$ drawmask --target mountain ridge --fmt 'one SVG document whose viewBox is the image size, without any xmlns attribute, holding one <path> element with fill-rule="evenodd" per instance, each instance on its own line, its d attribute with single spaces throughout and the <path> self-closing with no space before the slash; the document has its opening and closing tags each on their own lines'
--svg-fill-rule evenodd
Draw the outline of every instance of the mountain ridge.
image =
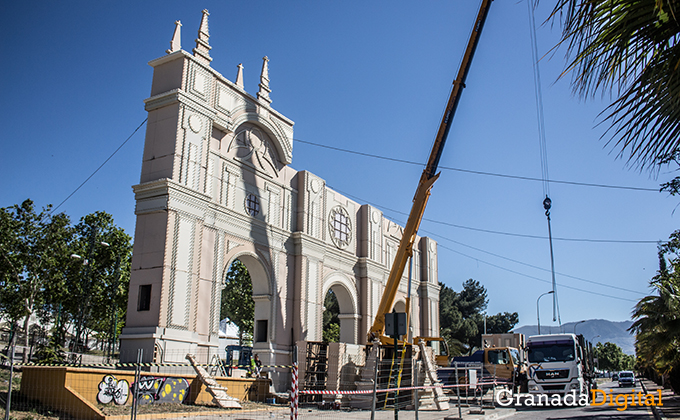
<svg viewBox="0 0 680 420">
<path fill-rule="evenodd" d="M 632 333 L 628 331 L 633 322 L 632 320 L 622 321 L 612 321 L 601 319 L 590 319 L 581 321 L 565 323 L 562 326 L 561 331 L 559 326 L 551 325 L 541 325 L 541 334 L 573 333 L 581 334 L 595 345 L 599 342 L 603 343 L 610 342 L 618 345 L 625 354 L 635 355 L 635 337 Z M 513 333 L 521 333 L 527 336 L 539 334 L 537 325 L 526 325 L 514 329 Z"/>
</svg>

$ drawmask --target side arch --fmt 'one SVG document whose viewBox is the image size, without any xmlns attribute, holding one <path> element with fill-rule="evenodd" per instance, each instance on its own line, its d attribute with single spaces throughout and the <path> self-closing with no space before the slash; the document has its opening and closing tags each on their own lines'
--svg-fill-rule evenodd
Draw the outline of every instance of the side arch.
<svg viewBox="0 0 680 420">
<path fill-rule="evenodd" d="M 339 272 L 334 272 L 325 277 L 323 283 L 323 295 L 324 299 L 329 290 L 333 291 L 337 297 L 340 311 L 338 316 L 340 320 L 340 342 L 358 344 L 358 333 L 361 317 L 358 313 L 358 295 L 355 281 L 344 274 Z"/>
</svg>

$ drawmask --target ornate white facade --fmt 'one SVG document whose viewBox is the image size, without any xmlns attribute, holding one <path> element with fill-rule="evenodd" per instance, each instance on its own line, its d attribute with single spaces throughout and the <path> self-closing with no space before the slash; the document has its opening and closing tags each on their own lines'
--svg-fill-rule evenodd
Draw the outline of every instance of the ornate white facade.
<svg viewBox="0 0 680 420">
<path fill-rule="evenodd" d="M 140 185 L 134 186 L 137 219 L 126 326 L 121 337 L 121 355 L 134 360 L 134 350 L 143 347 L 147 362 L 160 351 L 167 362 L 183 360 L 183 353 L 206 349 L 217 350 L 220 296 L 228 266 L 237 258 L 247 266 L 252 279 L 255 308 L 254 348 L 266 364 L 290 364 L 294 342 L 299 340 L 320 341 L 322 336 L 323 299 L 331 288 L 340 302 L 341 342 L 365 343 L 368 330 L 373 321 L 403 228 L 384 218 L 380 209 L 355 202 L 327 187 L 323 177 L 291 168 L 293 145 L 293 122 L 271 107 L 268 60 L 264 57 L 257 96 L 249 95 L 243 88 L 243 68 L 240 64 L 235 83 L 211 68 L 207 14 L 205 10 L 193 54 L 180 49 L 180 25 L 178 21 L 168 54 L 149 63 L 154 69 L 151 96 L 145 102 L 148 119 Z M 414 335 L 439 336 L 438 316 L 437 243 L 429 238 L 418 238 L 415 248 L 412 290 Z M 408 278 L 404 276 L 395 305 L 403 310 Z"/>
</svg>

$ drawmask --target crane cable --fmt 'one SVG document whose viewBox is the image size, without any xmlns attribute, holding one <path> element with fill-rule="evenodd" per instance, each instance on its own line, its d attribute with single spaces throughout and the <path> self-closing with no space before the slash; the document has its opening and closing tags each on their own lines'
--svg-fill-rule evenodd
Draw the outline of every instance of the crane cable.
<svg viewBox="0 0 680 420">
<path fill-rule="evenodd" d="M 550 210 L 552 202 L 550 198 L 550 190 L 549 192 L 550 181 L 548 169 L 547 148 L 546 143 L 541 81 L 540 77 L 536 28 L 534 10 L 537 4 L 532 0 L 527 0 L 529 18 L 532 58 L 537 118 L 541 168 L 544 196 L 543 205 L 548 224 L 548 232 L 550 248 L 552 283 L 553 307 L 553 321 L 558 321 L 561 328 L 561 321 L 556 286 L 553 243 L 552 238 Z"/>
</svg>

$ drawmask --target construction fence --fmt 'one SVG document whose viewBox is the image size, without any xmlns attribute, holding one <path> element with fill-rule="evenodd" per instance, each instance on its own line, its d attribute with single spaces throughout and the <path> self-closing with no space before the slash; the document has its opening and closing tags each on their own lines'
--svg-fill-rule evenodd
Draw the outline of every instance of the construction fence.
<svg viewBox="0 0 680 420">
<path fill-rule="evenodd" d="M 407 347 L 396 350 L 378 346 L 368 347 L 339 343 L 308 343 L 297 352 L 299 362 L 291 365 L 256 365 L 232 363 L 208 353 L 196 354 L 179 351 L 174 355 L 166 354 L 161 362 L 146 362 L 143 353 L 136 354 L 136 361 L 123 363 L 118 360 L 130 360 L 130 355 L 114 360 L 88 355 L 79 358 L 80 362 L 55 365 L 24 363 L 9 356 L 1 359 L 0 402 L 5 410 L 5 419 L 169 419 L 190 418 L 213 419 L 347 419 L 429 418 L 428 413 L 440 418 L 443 411 L 455 414 L 457 409 L 489 408 L 493 403 L 493 391 L 497 384 L 478 366 L 462 366 L 451 371 L 440 371 L 444 381 L 432 376 L 433 367 L 417 355 L 418 348 Z M 273 382 L 287 380 L 285 389 L 275 389 Z"/>
</svg>

